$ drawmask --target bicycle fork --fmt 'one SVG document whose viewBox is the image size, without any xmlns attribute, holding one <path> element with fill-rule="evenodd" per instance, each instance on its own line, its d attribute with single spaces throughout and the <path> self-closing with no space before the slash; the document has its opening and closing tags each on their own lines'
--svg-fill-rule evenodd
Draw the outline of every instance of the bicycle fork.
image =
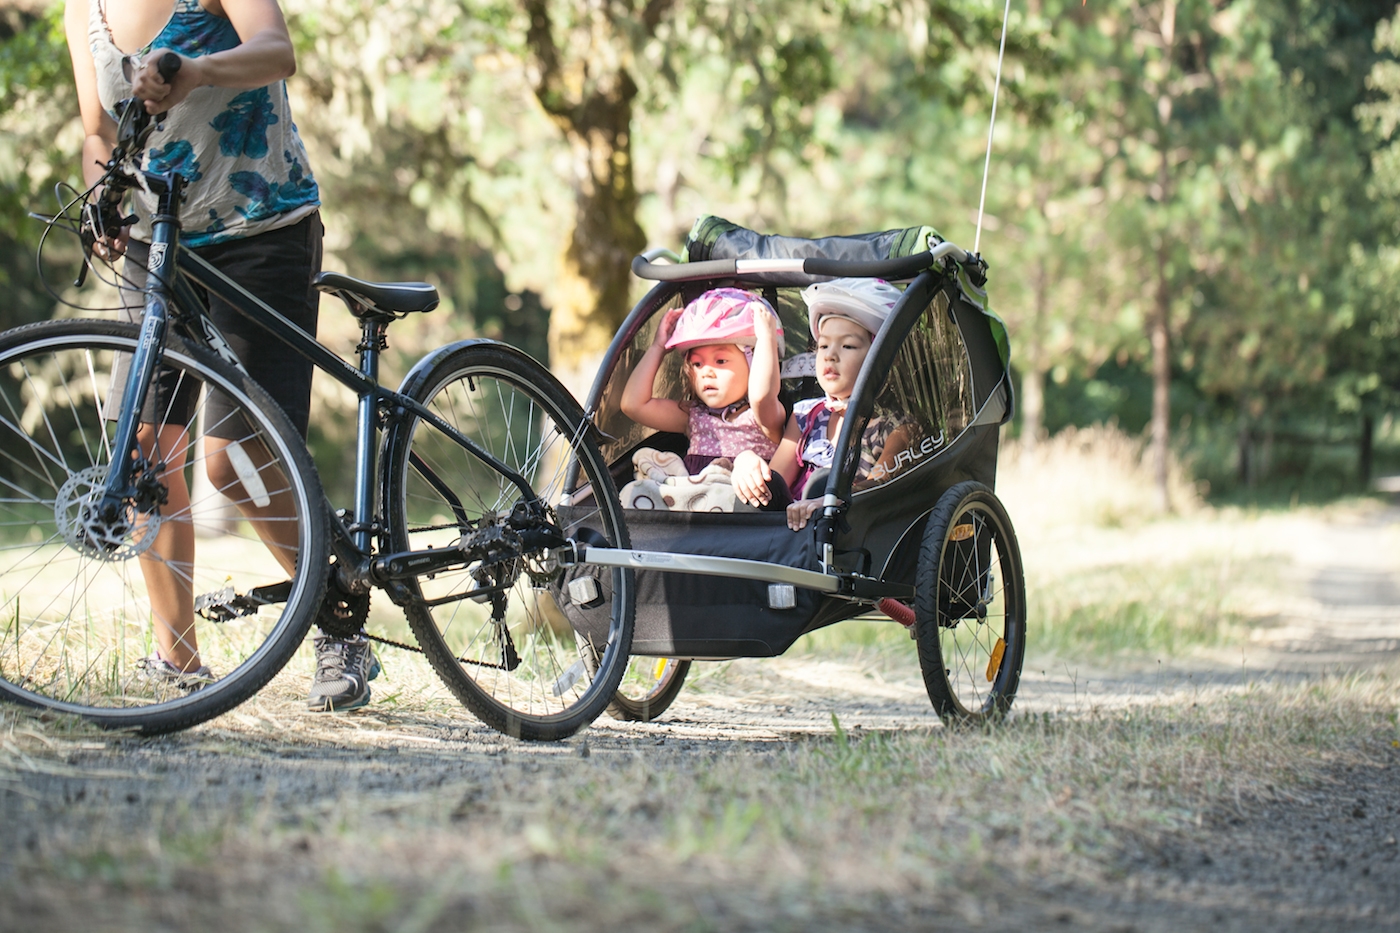
<svg viewBox="0 0 1400 933">
<path fill-rule="evenodd" d="M 153 229 L 148 263 L 144 310 L 138 341 L 130 363 L 111 450 L 111 461 L 97 506 L 86 518 L 102 526 L 99 538 L 109 542 L 123 538 L 127 530 L 126 503 L 134 502 L 140 511 L 151 512 L 165 502 L 165 488 L 159 479 L 164 463 L 150 464 L 139 450 L 137 436 L 150 387 L 159 366 L 169 326 L 168 282 L 174 277 L 180 222 L 174 208 L 181 199 L 185 181 L 179 173 L 166 176 L 143 173 L 148 186 L 158 194 L 158 210 L 152 221 Z"/>
</svg>

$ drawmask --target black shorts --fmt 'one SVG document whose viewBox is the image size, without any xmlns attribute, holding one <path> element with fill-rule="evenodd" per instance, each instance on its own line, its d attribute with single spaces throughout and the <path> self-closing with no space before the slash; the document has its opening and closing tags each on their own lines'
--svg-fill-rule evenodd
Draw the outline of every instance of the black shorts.
<svg viewBox="0 0 1400 933">
<path fill-rule="evenodd" d="M 316 335 L 319 295 L 311 281 L 321 268 L 323 226 L 316 212 L 293 225 L 196 249 L 195 253 L 311 335 Z M 280 405 L 304 439 L 308 426 L 313 366 L 310 361 L 232 308 L 227 302 L 206 293 L 212 319 L 250 375 Z M 144 410 L 143 421 L 188 424 L 193 418 L 198 394 L 177 386 L 175 380 L 162 376 Z M 149 244 L 134 240 L 129 243 L 124 271 L 124 318 L 139 322 L 145 307 L 139 290 L 145 287 Z M 206 403 L 206 433 L 216 437 L 235 438 L 242 437 L 247 427 L 235 416 L 230 398 L 213 392 Z M 129 362 L 124 360 L 115 368 L 107 415 L 115 419 Z"/>
</svg>

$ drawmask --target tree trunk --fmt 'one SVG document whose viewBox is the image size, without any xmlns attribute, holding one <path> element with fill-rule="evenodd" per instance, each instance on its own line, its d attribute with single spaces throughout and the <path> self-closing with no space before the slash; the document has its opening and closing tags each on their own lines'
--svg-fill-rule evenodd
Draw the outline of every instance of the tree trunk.
<svg viewBox="0 0 1400 933">
<path fill-rule="evenodd" d="M 589 117 L 587 124 L 565 127 L 572 151 L 576 199 L 575 225 L 560 264 L 560 277 L 549 327 L 550 366 L 580 399 L 588 391 L 602 356 L 630 309 L 631 259 L 645 248 L 645 235 L 637 219 L 638 200 L 631 151 L 630 126 L 635 87 L 624 73 L 617 93 L 605 98 L 599 95 L 579 109 Z"/>
<path fill-rule="evenodd" d="M 1243 487 L 1252 488 L 1254 484 L 1254 472 L 1252 460 L 1253 436 L 1252 429 L 1247 420 L 1242 419 L 1238 435 L 1238 480 Z"/>
<path fill-rule="evenodd" d="M 1045 373 L 1038 368 L 1030 367 L 1022 372 L 1020 403 L 1022 418 L 1021 443 L 1023 452 L 1027 454 L 1035 453 L 1044 431 L 1044 383 Z"/>
<path fill-rule="evenodd" d="M 1167 240 L 1164 232 L 1157 248 L 1157 281 L 1156 296 L 1149 325 L 1149 335 L 1152 351 L 1153 397 L 1151 424 L 1151 455 L 1159 508 L 1166 513 L 1172 509 L 1168 485 L 1170 430 L 1170 292 L 1168 278 Z"/>
<path fill-rule="evenodd" d="M 1363 413 L 1358 452 L 1358 474 L 1360 482 L 1363 488 L 1369 487 L 1373 472 L 1374 440 L 1374 420 L 1372 415 Z"/>
<path fill-rule="evenodd" d="M 1171 285 L 1169 281 L 1170 235 L 1165 217 L 1157 232 L 1156 257 L 1156 295 L 1148 326 L 1152 351 L 1153 397 L 1151 425 L 1151 452 L 1159 509 L 1169 513 L 1172 508 L 1169 489 L 1170 413 L 1171 362 L 1170 355 L 1170 337 Z M 1168 84 L 1163 82 L 1157 99 L 1158 131 L 1157 199 L 1162 211 L 1167 211 L 1172 201 L 1172 176 L 1170 166 L 1171 145 L 1170 130 L 1175 101 Z M 1160 33 L 1164 60 L 1170 63 L 1174 54 L 1178 0 L 1164 0 L 1160 13 Z"/>
<path fill-rule="evenodd" d="M 1034 453 L 1044 435 L 1044 382 L 1048 352 L 1044 342 L 1047 328 L 1049 275 L 1043 256 L 1037 258 L 1032 270 L 1032 304 L 1030 322 L 1025 335 L 1030 343 L 1021 357 L 1026 367 L 1022 374 L 1022 445 L 1025 452 Z M 1040 214 L 1048 220 L 1047 206 L 1049 198 L 1048 186 L 1040 185 L 1037 192 L 1037 202 Z"/>
<path fill-rule="evenodd" d="M 645 236 L 637 219 L 638 200 L 631 149 L 631 117 L 637 87 L 618 51 L 627 45 L 627 32 L 609 7 L 600 6 L 577 10 L 583 18 L 557 38 L 548 0 L 524 0 L 522 6 L 529 18 L 526 40 L 538 71 L 534 79 L 535 97 L 563 132 L 571 149 L 577 215 L 561 260 L 549 330 L 550 366 L 572 392 L 581 397 L 591 385 L 598 363 L 630 308 L 630 260 L 645 247 Z M 647 5 L 641 24 L 650 36 L 670 4 L 660 2 Z"/>
</svg>

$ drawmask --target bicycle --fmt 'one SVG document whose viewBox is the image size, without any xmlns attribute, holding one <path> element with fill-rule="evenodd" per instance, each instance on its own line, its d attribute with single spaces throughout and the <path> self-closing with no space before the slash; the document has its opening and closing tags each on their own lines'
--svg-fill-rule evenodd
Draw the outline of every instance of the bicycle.
<svg viewBox="0 0 1400 933">
<path fill-rule="evenodd" d="M 418 361 L 395 392 L 378 384 L 378 368 L 390 322 L 437 307 L 437 291 L 425 283 L 373 283 L 322 272 L 316 286 L 342 299 L 361 325 L 358 365 L 352 365 L 179 244 L 179 209 L 185 178 L 141 169 L 142 152 L 160 121 L 129 100 L 120 107 L 118 145 L 101 181 L 44 220 L 81 231 L 85 253 L 79 285 L 92 264 L 93 244 L 122 224 L 121 195 L 138 184 L 158 195 L 142 323 L 66 320 L 24 326 L 0 336 L 0 697 L 148 735 L 188 727 L 229 710 L 263 687 L 289 660 L 315 620 L 331 635 L 348 636 L 361 630 L 371 589 L 380 588 L 403 610 L 422 651 L 451 691 L 486 724 L 521 739 L 560 740 L 590 722 L 612 701 L 629 658 L 635 582 L 629 569 L 604 568 L 585 584 L 564 584 L 564 567 L 578 561 L 585 545 L 629 547 L 615 488 L 581 407 L 550 373 L 519 349 L 471 339 L 437 349 Z M 220 297 L 358 396 L 353 507 L 337 511 L 325 497 L 305 442 L 270 397 L 248 377 L 210 319 L 198 289 Z M 144 677 L 139 661 L 151 654 L 156 624 L 193 643 L 218 676 L 203 685 Z M 169 505 L 177 472 L 193 490 L 201 470 L 234 514 L 213 508 L 216 496 L 196 491 L 187 510 Z M 193 564 L 167 560 L 163 541 L 180 534 L 198 534 Z M 163 573 L 194 609 L 173 623 L 164 585 L 150 582 Z M 602 624 L 580 635 L 558 609 L 565 600 Z"/>
</svg>

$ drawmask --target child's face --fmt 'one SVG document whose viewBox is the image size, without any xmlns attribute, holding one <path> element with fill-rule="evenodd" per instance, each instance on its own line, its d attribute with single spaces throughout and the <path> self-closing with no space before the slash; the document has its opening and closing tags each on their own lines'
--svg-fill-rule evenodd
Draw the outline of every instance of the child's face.
<svg viewBox="0 0 1400 933">
<path fill-rule="evenodd" d="M 871 346 L 871 335 L 865 328 L 846 318 L 827 316 L 821 320 L 815 356 L 818 382 L 828 396 L 837 399 L 848 398 L 853 390 L 855 382 Z"/>
<path fill-rule="evenodd" d="M 692 348 L 685 356 L 685 368 L 697 398 L 708 407 L 718 409 L 742 400 L 748 392 L 749 363 L 741 350 L 736 345 L 711 345 Z"/>
</svg>

